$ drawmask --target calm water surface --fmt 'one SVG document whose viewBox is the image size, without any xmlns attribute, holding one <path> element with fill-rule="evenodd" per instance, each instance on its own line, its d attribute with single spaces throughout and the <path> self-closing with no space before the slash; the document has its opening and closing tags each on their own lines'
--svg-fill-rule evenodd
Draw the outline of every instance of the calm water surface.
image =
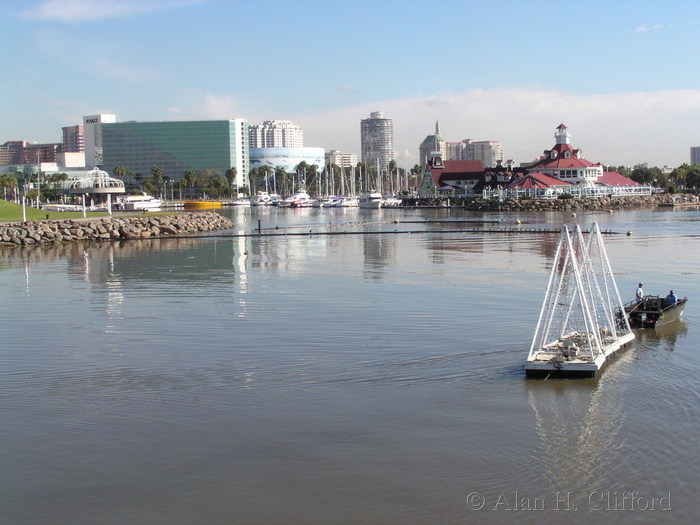
<svg viewBox="0 0 700 525">
<path fill-rule="evenodd" d="M 240 234 L 260 227 L 272 237 L 210 237 L 0 251 L 0 405 L 2 424 L 0 495 L 2 524 L 286 523 L 613 523 L 698 523 L 697 492 L 700 482 L 700 339 L 699 304 L 700 213 L 693 209 L 569 215 L 524 215 L 522 229 L 554 228 L 575 220 L 621 234 L 606 235 L 607 250 L 624 300 L 631 299 L 639 279 L 648 293 L 666 294 L 671 287 L 690 300 L 683 322 L 662 333 L 646 331 L 595 380 L 525 380 L 522 370 L 542 300 L 558 235 L 477 232 L 494 224 L 426 224 L 425 219 L 465 218 L 503 220 L 512 228 L 515 216 L 443 210 L 282 210 L 274 209 L 229 209 Z M 367 235 L 290 235 L 327 232 L 384 232 Z"/>
</svg>

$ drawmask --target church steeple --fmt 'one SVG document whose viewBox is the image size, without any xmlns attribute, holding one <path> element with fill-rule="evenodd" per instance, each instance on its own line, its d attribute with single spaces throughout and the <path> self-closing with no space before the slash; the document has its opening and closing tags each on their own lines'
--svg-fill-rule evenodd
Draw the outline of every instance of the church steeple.
<svg viewBox="0 0 700 525">
<path fill-rule="evenodd" d="M 437 120 L 436 119 L 435 135 L 438 137 L 440 137 L 439 121 Z"/>
</svg>

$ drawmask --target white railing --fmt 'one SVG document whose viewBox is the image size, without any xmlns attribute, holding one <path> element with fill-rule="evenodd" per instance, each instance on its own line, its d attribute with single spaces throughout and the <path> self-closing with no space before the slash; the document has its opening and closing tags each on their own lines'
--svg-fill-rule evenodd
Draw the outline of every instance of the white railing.
<svg viewBox="0 0 700 525">
<path fill-rule="evenodd" d="M 647 186 L 613 187 L 589 187 L 567 186 L 567 187 L 520 189 L 484 189 L 481 196 L 485 199 L 497 199 L 501 200 L 510 198 L 517 199 L 524 197 L 534 199 L 555 199 L 562 194 L 566 194 L 570 195 L 574 198 L 590 198 L 632 196 L 652 195 L 653 187 Z"/>
</svg>

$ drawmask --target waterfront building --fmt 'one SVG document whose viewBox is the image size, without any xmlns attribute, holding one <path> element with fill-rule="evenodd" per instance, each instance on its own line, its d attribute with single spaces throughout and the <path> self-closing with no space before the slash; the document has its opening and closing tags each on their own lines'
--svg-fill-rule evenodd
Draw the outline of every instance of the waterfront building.
<svg viewBox="0 0 700 525">
<path fill-rule="evenodd" d="M 348 168 L 353 167 L 357 165 L 357 154 L 346 153 L 336 150 L 330 150 L 325 156 L 325 165 L 334 164 L 342 168 Z"/>
<path fill-rule="evenodd" d="M 549 150 L 545 150 L 540 159 L 528 168 L 528 173 L 543 173 L 561 180 L 578 184 L 592 185 L 603 176 L 603 165 L 595 164 L 583 158 L 581 150 L 573 148 L 570 143 L 570 135 L 566 126 L 562 123 L 555 129 L 555 146 Z"/>
<path fill-rule="evenodd" d="M 62 152 L 83 152 L 85 149 L 84 125 L 75 125 L 75 126 L 62 127 L 63 139 L 63 143 Z"/>
<path fill-rule="evenodd" d="M 249 126 L 249 142 L 250 148 L 303 148 L 303 133 L 300 127 L 287 120 L 272 120 Z"/>
<path fill-rule="evenodd" d="M 443 160 L 438 153 L 434 153 L 425 170 L 426 175 L 418 193 L 422 196 L 429 196 L 447 192 L 464 193 L 477 193 L 487 188 L 511 190 L 551 189 L 555 191 L 563 191 L 563 186 L 608 187 L 639 188 L 640 184 L 616 172 L 604 172 L 602 165 L 589 162 L 583 156 L 580 149 L 575 149 L 571 146 L 568 128 L 562 124 L 555 131 L 556 144 L 552 149 L 546 150 L 540 159 L 528 165 L 513 169 L 510 165 L 503 167 L 501 161 L 497 161 L 495 166 L 485 166 L 482 161 L 474 159 L 459 161 Z"/>
<path fill-rule="evenodd" d="M 394 138 L 393 119 L 385 118 L 382 112 L 372 112 L 369 118 L 361 120 L 361 161 L 374 167 L 378 167 L 382 170 L 387 170 L 390 162 L 395 159 L 394 144 Z"/>
<path fill-rule="evenodd" d="M 102 123 L 103 169 L 111 174 L 116 166 L 120 166 L 131 172 L 145 176 L 150 175 L 151 166 L 156 166 L 162 170 L 164 176 L 174 180 L 184 177 L 185 171 L 205 171 L 209 174 L 224 176 L 229 168 L 236 168 L 236 186 L 246 186 L 249 167 L 248 122 L 242 118 L 231 120 Z"/>
<path fill-rule="evenodd" d="M 700 165 L 700 147 L 691 147 L 690 150 L 690 164 L 693 165 Z"/>
<path fill-rule="evenodd" d="M 85 163 L 87 168 L 92 169 L 103 164 L 102 124 L 116 122 L 116 115 L 112 114 L 97 114 L 83 117 L 84 146 L 85 156 Z"/>
</svg>

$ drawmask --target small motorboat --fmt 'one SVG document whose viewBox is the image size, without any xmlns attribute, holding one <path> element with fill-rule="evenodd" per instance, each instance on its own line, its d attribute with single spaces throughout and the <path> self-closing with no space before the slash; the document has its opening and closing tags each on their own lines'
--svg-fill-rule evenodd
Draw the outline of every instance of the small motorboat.
<svg viewBox="0 0 700 525">
<path fill-rule="evenodd" d="M 671 323 L 680 319 L 687 301 L 686 297 L 679 299 L 674 305 L 667 305 L 664 297 L 648 295 L 638 302 L 633 301 L 624 305 L 625 312 L 628 317 L 631 328 L 657 328 Z"/>
</svg>

